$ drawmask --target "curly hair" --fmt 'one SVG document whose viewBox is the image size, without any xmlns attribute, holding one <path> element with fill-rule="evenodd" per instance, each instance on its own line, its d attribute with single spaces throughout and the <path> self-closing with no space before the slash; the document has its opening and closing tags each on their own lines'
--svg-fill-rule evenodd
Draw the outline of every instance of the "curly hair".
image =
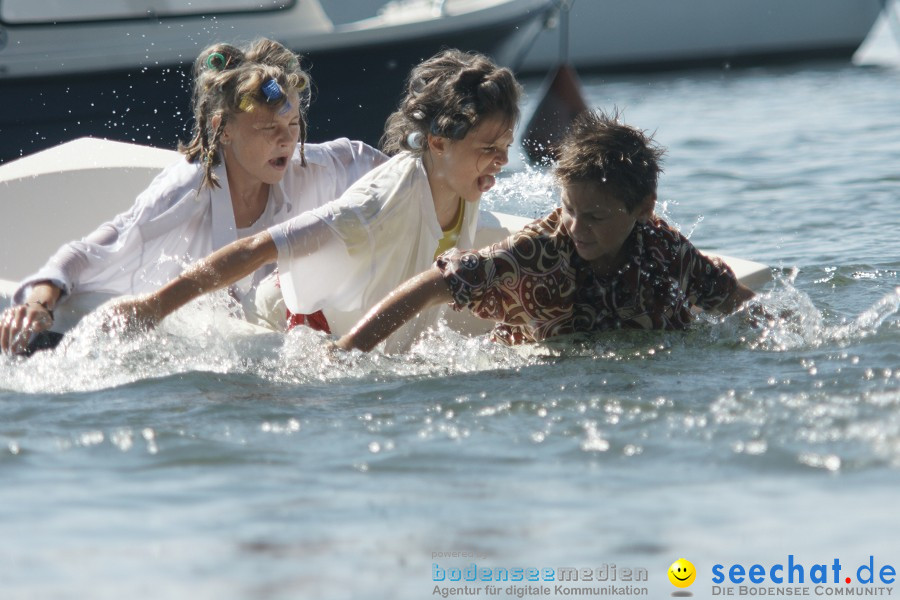
<svg viewBox="0 0 900 600">
<path fill-rule="evenodd" d="M 300 138 L 302 163 L 305 167 L 304 145 L 307 129 L 306 115 L 310 98 L 310 76 L 301 68 L 299 56 L 277 42 L 263 38 L 242 47 L 225 44 L 214 44 L 203 50 L 195 61 L 193 68 L 193 87 L 192 104 L 195 121 L 191 141 L 187 144 L 179 143 L 179 151 L 186 155 L 188 162 L 203 161 L 205 169 L 201 186 L 221 187 L 213 172 L 214 167 L 221 163 L 220 138 L 229 119 L 242 111 L 242 102 L 251 102 L 278 108 L 288 101 L 287 90 L 296 89 L 300 98 Z M 279 100 L 268 102 L 262 91 L 263 84 L 274 78 L 281 92 Z M 212 124 L 216 116 L 220 117 L 215 129 Z"/>
<path fill-rule="evenodd" d="M 476 53 L 467 53 L 454 49 L 447 49 L 424 61 L 412 69 L 406 82 L 405 94 L 397 110 L 388 117 L 381 143 L 382 150 L 389 156 L 405 150 L 421 155 L 423 151 L 428 133 L 458 141 L 485 119 L 500 116 L 515 125 L 519 118 L 519 101 L 523 90 L 509 69 L 496 66 L 487 56 Z"/>
<path fill-rule="evenodd" d="M 650 195 L 656 193 L 659 175 L 662 171 L 661 164 L 665 149 L 657 144 L 645 132 L 619 122 L 619 112 L 609 115 L 601 111 L 586 111 L 578 116 L 557 148 L 557 161 L 554 173 L 560 184 L 565 185 L 578 182 L 590 182 L 608 189 L 620 199 L 629 211 L 633 211 Z"/>
</svg>

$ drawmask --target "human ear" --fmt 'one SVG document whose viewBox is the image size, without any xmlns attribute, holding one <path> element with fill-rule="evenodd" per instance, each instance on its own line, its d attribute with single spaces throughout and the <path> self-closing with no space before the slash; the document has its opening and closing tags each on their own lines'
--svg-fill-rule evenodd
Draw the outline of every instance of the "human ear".
<svg viewBox="0 0 900 600">
<path fill-rule="evenodd" d="M 432 134 L 428 134 L 427 139 L 428 145 L 428 149 L 439 156 L 443 154 L 445 150 L 448 142 L 447 138 L 436 136 Z"/>
<path fill-rule="evenodd" d="M 653 216 L 657 197 L 655 193 L 647 195 L 637 209 L 636 220 L 641 223 L 647 223 Z"/>
</svg>

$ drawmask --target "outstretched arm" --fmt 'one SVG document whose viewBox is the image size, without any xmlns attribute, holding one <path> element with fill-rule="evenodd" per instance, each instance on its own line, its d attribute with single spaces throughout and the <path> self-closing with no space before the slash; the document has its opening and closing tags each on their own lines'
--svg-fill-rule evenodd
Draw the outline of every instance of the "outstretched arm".
<svg viewBox="0 0 900 600">
<path fill-rule="evenodd" d="M 392 292 L 368 312 L 364 318 L 347 334 L 337 341 L 336 345 L 344 350 L 359 349 L 368 352 L 391 334 L 426 308 L 442 303 L 450 302 L 452 297 L 449 289 L 437 267 L 433 266 L 430 269 L 410 279 Z"/>
<path fill-rule="evenodd" d="M 721 313 L 728 314 L 738 310 L 747 302 L 756 296 L 754 292 L 739 282 L 733 294 L 722 303 L 716 310 Z M 753 304 L 748 307 L 749 323 L 755 327 L 766 321 L 773 322 L 790 318 L 794 313 L 790 310 L 782 310 L 777 315 L 770 313 L 768 309 L 762 304 Z"/>
<path fill-rule="evenodd" d="M 168 315 L 197 297 L 227 286 L 254 272 L 265 264 L 275 261 L 277 257 L 277 250 L 270 234 L 266 231 L 231 243 L 192 265 L 183 273 L 155 292 L 141 297 L 117 302 L 112 308 L 113 314 L 122 316 L 140 326 L 153 326 Z"/>
<path fill-rule="evenodd" d="M 255 271 L 264 265 L 275 261 L 278 256 L 278 246 L 268 230 L 256 235 L 238 240 L 218 250 L 190 267 L 186 271 L 153 294 L 119 302 L 112 307 L 113 316 L 117 315 L 140 326 L 153 326 L 168 315 L 197 297 L 232 284 Z M 316 251 L 331 234 L 328 225 L 309 213 L 305 213 L 278 227 L 291 227 L 290 239 L 284 242 L 290 245 L 291 256 L 296 257 L 306 256 Z"/>
</svg>

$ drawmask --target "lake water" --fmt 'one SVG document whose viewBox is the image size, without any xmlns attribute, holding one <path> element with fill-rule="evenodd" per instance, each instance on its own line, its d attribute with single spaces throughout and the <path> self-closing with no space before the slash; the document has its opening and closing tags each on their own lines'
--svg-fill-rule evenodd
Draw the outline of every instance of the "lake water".
<svg viewBox="0 0 900 600">
<path fill-rule="evenodd" d="M 405 356 L 329 355 L 317 333 L 246 337 L 196 325 L 189 309 L 151 335 L 124 341 L 107 338 L 87 323 L 63 350 L 26 360 L 0 359 L 0 598 L 61 598 L 432 598 L 436 587 L 464 586 L 466 568 L 597 568 L 622 589 L 631 584 L 654 597 L 669 597 L 668 566 L 682 556 L 697 566 L 694 597 L 712 597 L 714 565 L 785 564 L 842 564 L 840 588 L 864 564 L 900 566 L 900 520 L 896 511 L 900 476 L 900 68 L 825 63 L 770 69 L 704 71 L 583 79 L 591 105 L 624 110 L 624 120 L 651 131 L 668 150 L 658 208 L 701 248 L 771 264 L 775 279 L 760 298 L 771 311 L 790 310 L 789 317 L 755 329 L 740 315 L 700 322 L 688 333 L 623 333 L 520 352 L 440 331 Z M 490 208 L 537 216 L 555 205 L 546 173 L 519 164 L 484 200 Z M 482 581 L 479 597 L 564 597 L 554 583 L 530 582 L 548 590 L 507 590 L 508 581 L 492 596 Z M 625 569 L 647 569 L 647 582 L 623 582 Z M 566 584 L 568 592 L 613 582 Z"/>
</svg>

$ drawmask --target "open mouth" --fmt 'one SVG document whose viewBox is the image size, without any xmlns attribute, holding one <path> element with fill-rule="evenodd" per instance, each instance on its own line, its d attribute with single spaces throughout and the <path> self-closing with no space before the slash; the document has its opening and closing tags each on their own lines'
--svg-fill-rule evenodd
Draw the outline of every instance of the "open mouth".
<svg viewBox="0 0 900 600">
<path fill-rule="evenodd" d="M 278 169 L 282 169 L 286 167 L 288 160 L 288 158 L 284 156 L 272 159 L 268 161 L 270 165 Z"/>
<path fill-rule="evenodd" d="M 481 193 L 483 193 L 489 190 L 495 185 L 496 181 L 495 177 L 491 175 L 483 175 L 478 178 L 477 183 L 478 188 Z"/>
</svg>

